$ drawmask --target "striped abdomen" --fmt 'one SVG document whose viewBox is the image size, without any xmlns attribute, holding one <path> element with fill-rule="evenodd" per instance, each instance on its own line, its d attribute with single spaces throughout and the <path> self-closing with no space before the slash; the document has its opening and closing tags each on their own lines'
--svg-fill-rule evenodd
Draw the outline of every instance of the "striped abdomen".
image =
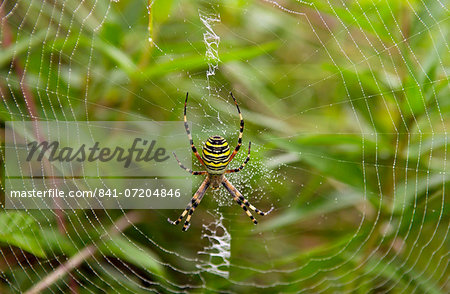
<svg viewBox="0 0 450 294">
<path fill-rule="evenodd" d="M 230 154 L 230 148 L 227 142 L 223 137 L 219 136 L 212 136 L 207 139 L 203 146 L 202 158 L 206 166 L 208 173 L 213 174 L 223 174 L 229 162 Z"/>
</svg>

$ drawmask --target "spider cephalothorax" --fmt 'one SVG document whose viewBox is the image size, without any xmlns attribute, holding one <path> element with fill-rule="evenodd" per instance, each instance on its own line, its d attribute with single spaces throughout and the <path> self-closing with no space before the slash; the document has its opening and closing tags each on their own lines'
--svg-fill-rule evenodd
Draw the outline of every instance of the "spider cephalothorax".
<svg viewBox="0 0 450 294">
<path fill-rule="evenodd" d="M 255 225 L 257 222 L 248 209 L 248 208 L 263 216 L 269 214 L 272 209 L 267 212 L 262 212 L 249 203 L 237 189 L 226 179 L 225 174 L 237 172 L 241 171 L 250 159 L 250 154 L 251 142 L 249 142 L 248 155 L 244 162 L 239 168 L 233 169 L 226 169 L 228 165 L 232 160 L 239 150 L 242 144 L 242 140 L 244 125 L 244 121 L 237 102 L 232 93 L 229 93 L 233 99 L 238 111 L 240 119 L 240 127 L 237 145 L 232 153 L 230 153 L 230 147 L 227 141 L 221 136 L 210 136 L 203 145 L 202 155 L 199 154 L 193 142 L 192 136 L 187 122 L 186 111 L 188 96 L 187 92 L 184 108 L 184 124 L 190 143 L 192 151 L 202 165 L 205 167 L 206 171 L 194 171 L 183 166 L 174 153 L 174 155 L 180 167 L 194 175 L 206 175 L 206 177 L 180 217 L 175 221 L 167 220 L 172 224 L 177 225 L 188 214 L 182 230 L 186 231 L 189 227 L 191 217 L 195 209 L 199 204 L 210 185 L 212 189 L 217 189 L 222 185 L 226 188 L 233 198 L 243 209 Z"/>
</svg>

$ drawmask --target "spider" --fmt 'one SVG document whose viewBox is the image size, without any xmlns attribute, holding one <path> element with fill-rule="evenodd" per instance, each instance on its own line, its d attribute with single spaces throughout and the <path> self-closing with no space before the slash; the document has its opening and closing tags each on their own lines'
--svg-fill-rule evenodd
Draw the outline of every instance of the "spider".
<svg viewBox="0 0 450 294">
<path fill-rule="evenodd" d="M 240 192 L 226 179 L 225 174 L 229 173 L 233 173 L 241 171 L 250 159 L 250 154 L 251 142 L 249 142 L 248 153 L 247 157 L 241 166 L 235 169 L 226 169 L 241 147 L 244 127 L 244 121 L 240 110 L 236 100 L 232 93 L 230 92 L 238 111 L 240 119 L 240 128 L 239 132 L 238 143 L 233 152 L 230 155 L 230 148 L 226 140 L 221 136 L 211 136 L 204 142 L 201 157 L 193 142 L 192 136 L 187 122 L 186 111 L 188 96 L 188 92 L 186 95 L 184 110 L 184 124 L 191 147 L 192 151 L 199 161 L 206 169 L 205 171 L 194 171 L 184 166 L 177 157 L 175 153 L 173 154 L 180 167 L 193 175 L 206 175 L 206 177 L 186 208 L 177 220 L 172 221 L 168 218 L 168 222 L 174 225 L 178 225 L 187 214 L 188 215 L 181 231 L 186 231 L 190 225 L 190 220 L 196 208 L 200 203 L 209 186 L 214 190 L 220 188 L 220 185 L 223 185 L 233 198 L 242 208 L 256 226 L 257 221 L 248 209 L 249 208 L 258 214 L 264 216 L 270 213 L 273 209 L 273 207 L 267 212 L 261 211 L 248 202 Z"/>
</svg>

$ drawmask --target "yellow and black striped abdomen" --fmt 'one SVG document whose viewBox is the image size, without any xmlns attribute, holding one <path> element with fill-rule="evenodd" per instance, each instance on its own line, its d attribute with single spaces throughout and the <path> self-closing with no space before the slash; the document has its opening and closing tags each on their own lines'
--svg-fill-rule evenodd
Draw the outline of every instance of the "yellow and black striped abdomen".
<svg viewBox="0 0 450 294">
<path fill-rule="evenodd" d="M 203 146 L 202 158 L 206 166 L 208 173 L 213 174 L 223 174 L 228 164 L 230 156 L 230 148 L 227 142 L 223 137 L 219 136 L 212 136 L 207 139 Z"/>
</svg>

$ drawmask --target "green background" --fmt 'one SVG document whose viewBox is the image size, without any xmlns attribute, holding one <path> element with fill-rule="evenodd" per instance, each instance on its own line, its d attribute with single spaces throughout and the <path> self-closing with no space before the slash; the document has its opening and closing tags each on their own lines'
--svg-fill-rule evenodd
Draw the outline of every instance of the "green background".
<svg viewBox="0 0 450 294">
<path fill-rule="evenodd" d="M 40 282 L 61 264 L 80 253 L 86 246 L 95 243 L 96 252 L 45 291 L 49 293 L 69 292 L 69 286 L 76 293 L 207 292 L 402 293 L 449 293 L 449 271 L 448 136 L 450 108 L 449 87 L 448 7 L 441 1 L 266 1 L 151 1 L 150 5 L 142 1 L 24 1 L 1 3 L 0 120 L 122 121 L 130 120 L 181 121 L 185 93 L 189 92 L 188 118 L 193 124 L 194 139 L 198 146 L 210 135 L 223 134 L 233 147 L 237 141 L 238 117 L 228 92 L 234 91 L 246 122 L 243 147 L 231 166 L 236 167 L 245 159 L 248 141 L 252 141 L 252 159 L 242 173 L 230 176 L 231 180 L 254 205 L 263 210 L 275 207 L 273 213 L 267 217 L 256 216 L 260 224 L 255 227 L 242 210 L 222 191 L 208 192 L 193 216 L 191 228 L 185 233 L 165 220 L 179 216 L 180 210 L 135 211 L 123 233 L 102 237 L 127 211 L 0 211 L 0 293 L 21 292 Z M 204 34 L 214 32 L 221 40 L 209 47 L 218 53 L 208 57 Z M 198 253 L 212 243 L 218 244 L 219 257 Z M 225 278 L 211 271 L 211 264 L 224 262 L 223 256 L 229 264 L 219 268 L 229 276 Z M 216 221 L 227 229 L 211 233 L 203 225 L 214 227 Z M 215 74 L 207 77 L 207 69 L 216 65 Z M 221 21 L 202 22 L 208 15 Z M 194 178 L 192 186 L 197 187 L 202 179 Z"/>
</svg>

